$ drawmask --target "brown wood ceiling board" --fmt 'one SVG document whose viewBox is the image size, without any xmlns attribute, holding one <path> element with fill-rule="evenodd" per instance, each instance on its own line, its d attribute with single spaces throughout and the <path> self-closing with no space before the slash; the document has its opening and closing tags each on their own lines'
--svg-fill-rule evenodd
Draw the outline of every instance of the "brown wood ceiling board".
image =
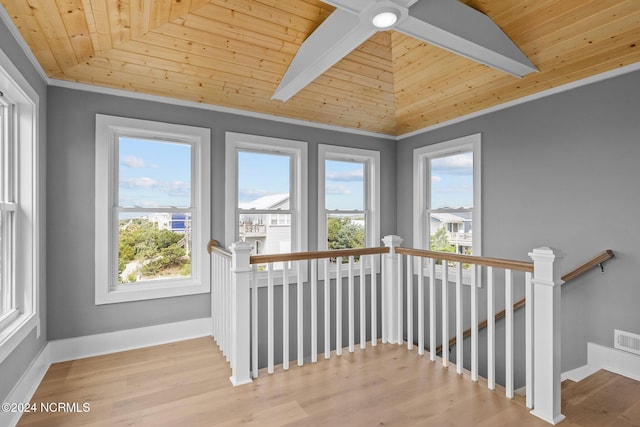
<svg viewBox="0 0 640 427">
<path fill-rule="evenodd" d="M 286 102 L 271 100 L 272 95 L 301 44 L 334 10 L 333 6 L 314 0 L 0 0 L 46 74 L 51 78 L 143 93 L 393 135 L 401 135 L 640 61 L 640 0 L 463 0 L 466 4 L 486 14 L 498 24 L 540 71 L 519 79 L 394 31 L 377 33 Z"/>
</svg>

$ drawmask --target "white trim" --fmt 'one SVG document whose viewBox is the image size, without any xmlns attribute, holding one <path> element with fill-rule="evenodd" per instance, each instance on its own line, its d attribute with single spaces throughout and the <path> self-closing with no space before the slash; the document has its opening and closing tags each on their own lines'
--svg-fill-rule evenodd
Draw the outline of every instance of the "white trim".
<svg viewBox="0 0 640 427">
<path fill-rule="evenodd" d="M 369 215 L 370 223 L 366 233 L 366 239 L 365 246 L 380 246 L 380 152 L 375 150 L 361 149 L 348 147 L 318 144 L 318 250 L 326 250 L 326 224 L 322 220 L 326 215 L 325 192 L 325 160 L 352 161 L 364 163 L 365 180 L 364 197 L 364 209 Z M 325 224 L 323 228 L 320 223 Z"/>
<path fill-rule="evenodd" d="M 25 403 L 30 402 L 51 364 L 48 344 L 44 347 L 32 362 L 3 402 L 14 403 Z M 23 413 L 17 412 L 8 412 L 0 411 L 0 425 L 11 427 L 16 426 Z"/>
<path fill-rule="evenodd" d="M 210 258 L 205 252 L 205 240 L 210 234 L 210 157 L 211 131 L 207 128 L 97 114 L 95 129 L 96 142 L 95 190 L 95 305 L 206 293 L 210 291 Z M 113 228 L 117 222 L 114 212 L 115 201 L 116 155 L 117 138 L 122 135 L 151 139 L 175 141 L 191 145 L 192 149 L 192 207 L 194 211 L 192 222 L 193 226 L 192 241 L 192 278 L 159 280 L 155 282 L 144 282 L 130 286 L 116 286 L 115 267 L 117 260 L 117 240 L 113 235 Z"/>
<path fill-rule="evenodd" d="M 253 150 L 258 152 L 273 153 L 292 156 L 292 175 L 290 193 L 290 208 L 293 212 L 291 223 L 297 225 L 296 230 L 292 230 L 292 252 L 308 251 L 308 151 L 307 142 L 256 135 L 229 132 L 225 132 L 225 242 L 229 245 L 235 242 L 238 231 L 236 209 L 238 205 L 237 152 L 241 150 Z"/>
<path fill-rule="evenodd" d="M 593 374 L 599 370 L 603 369 L 635 380 L 640 382 L 640 356 L 631 353 L 589 342 L 587 345 L 587 364 L 562 374 L 561 379 L 563 381 L 567 379 L 578 382 Z"/>
<path fill-rule="evenodd" d="M 32 330 L 36 327 L 36 337 L 40 336 L 40 226 L 40 180 L 39 175 L 44 169 L 40 167 L 39 120 L 39 97 L 37 93 L 2 50 L 0 50 L 0 89 L 9 100 L 16 105 L 15 111 L 17 115 L 15 123 L 17 127 L 14 131 L 17 136 L 17 144 L 15 148 L 17 156 L 17 182 L 20 184 L 14 197 L 20 201 L 16 219 L 16 238 L 20 240 L 16 250 L 15 278 L 17 285 L 17 303 L 20 314 L 11 324 L 0 331 L 0 364 L 23 341 Z"/>
<path fill-rule="evenodd" d="M 51 363 L 73 360 L 142 348 L 202 337 L 211 335 L 211 318 L 209 317 L 171 323 L 98 334 L 50 341 L 48 345 Z"/>
<path fill-rule="evenodd" d="M 482 199 L 481 194 L 481 141 L 482 137 L 479 133 L 413 149 L 413 247 L 421 249 L 428 249 L 428 245 L 422 241 L 422 237 L 425 233 L 428 219 L 423 214 L 428 207 L 430 195 L 429 196 L 430 187 L 427 183 L 430 172 L 426 159 L 455 154 L 461 150 L 473 152 L 473 201 L 472 220 L 473 234 L 472 251 L 474 256 L 480 256 L 482 250 L 481 239 L 482 241 L 481 206 Z M 464 270 L 462 280 L 463 285 L 471 285 L 471 274 L 468 270 Z M 457 279 L 455 269 L 448 269 L 448 281 L 453 282 Z M 436 278 L 442 275 L 441 266 L 436 266 Z M 425 265 L 422 274 L 429 277 L 429 270 Z M 478 275 L 476 281 L 478 288 L 483 285 Z M 417 271 L 417 263 L 415 263 L 414 272 Z"/>
</svg>

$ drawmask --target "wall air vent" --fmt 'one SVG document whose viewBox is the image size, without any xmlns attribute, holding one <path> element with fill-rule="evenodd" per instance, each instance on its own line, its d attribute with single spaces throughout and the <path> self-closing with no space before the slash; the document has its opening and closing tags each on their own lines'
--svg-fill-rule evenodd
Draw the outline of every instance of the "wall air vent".
<svg viewBox="0 0 640 427">
<path fill-rule="evenodd" d="M 633 353 L 640 355 L 640 335 L 618 330 L 614 330 L 614 348 Z"/>
</svg>

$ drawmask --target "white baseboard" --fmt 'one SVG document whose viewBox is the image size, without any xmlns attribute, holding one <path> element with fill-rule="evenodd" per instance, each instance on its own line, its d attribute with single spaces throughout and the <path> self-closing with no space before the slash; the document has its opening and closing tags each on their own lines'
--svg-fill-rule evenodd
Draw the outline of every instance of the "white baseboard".
<svg viewBox="0 0 640 427">
<path fill-rule="evenodd" d="M 578 382 L 601 369 L 604 369 L 640 382 L 640 356 L 627 352 L 597 344 L 591 342 L 587 344 L 587 365 L 571 370 L 562 374 L 561 380 L 569 379 Z"/>
<path fill-rule="evenodd" d="M 119 331 L 50 341 L 48 345 L 52 363 L 78 359 L 163 344 L 211 335 L 211 318 L 202 318 L 192 320 Z"/>
<path fill-rule="evenodd" d="M 22 376 L 16 385 L 4 401 L 8 403 L 26 403 L 30 401 L 47 371 L 50 365 L 50 357 L 48 345 L 45 346 Z M 10 412 L 0 411 L 0 425 L 13 427 L 17 424 L 22 414 L 19 412 Z"/>
</svg>

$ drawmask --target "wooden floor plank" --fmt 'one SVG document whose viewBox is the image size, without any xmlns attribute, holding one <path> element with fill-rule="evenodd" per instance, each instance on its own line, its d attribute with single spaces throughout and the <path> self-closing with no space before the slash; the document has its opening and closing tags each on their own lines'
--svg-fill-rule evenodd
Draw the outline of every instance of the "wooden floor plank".
<svg viewBox="0 0 640 427">
<path fill-rule="evenodd" d="M 25 413 L 18 426 L 152 426 L 156 427 L 243 426 L 369 426 L 373 425 L 500 426 L 524 425 L 534 427 L 549 425 L 530 414 L 520 399 L 507 399 L 499 386 L 496 392 L 487 389 L 486 381 L 472 382 L 467 375 L 460 375 L 402 346 L 381 344 L 376 347 L 344 354 L 301 367 L 294 365 L 285 373 L 280 366 L 272 376 L 263 371 L 251 384 L 233 388 L 229 382 L 230 368 L 224 357 L 210 337 L 55 364 L 50 368 L 31 401 L 37 404 L 54 402 L 89 403 L 91 411 L 84 413 Z M 568 418 L 562 425 L 566 427 L 611 426 L 640 427 L 640 383 L 604 370 L 581 382 L 563 384 L 563 412 Z"/>
</svg>

